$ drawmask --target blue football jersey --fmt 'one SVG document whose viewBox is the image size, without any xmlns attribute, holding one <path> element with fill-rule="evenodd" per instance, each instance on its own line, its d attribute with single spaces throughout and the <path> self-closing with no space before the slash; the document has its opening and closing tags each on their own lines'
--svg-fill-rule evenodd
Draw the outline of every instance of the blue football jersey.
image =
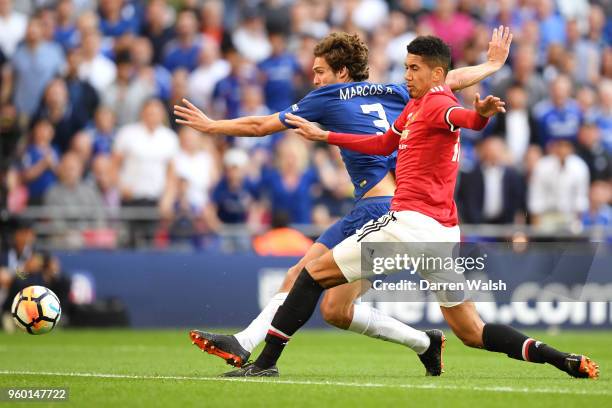
<svg viewBox="0 0 612 408">
<path fill-rule="evenodd" d="M 384 134 L 403 110 L 409 99 L 408 90 L 404 85 L 390 84 L 377 84 L 366 82 L 353 82 L 325 86 L 311 92 L 297 103 L 280 112 L 279 118 L 285 126 L 292 127 L 285 121 L 285 114 L 291 113 L 313 122 L 317 122 L 327 130 L 337 132 L 359 134 Z M 395 167 L 396 152 L 388 156 L 368 155 L 341 148 L 341 154 L 355 189 L 355 199 L 359 200 L 365 193 L 383 179 L 387 172 Z"/>
</svg>

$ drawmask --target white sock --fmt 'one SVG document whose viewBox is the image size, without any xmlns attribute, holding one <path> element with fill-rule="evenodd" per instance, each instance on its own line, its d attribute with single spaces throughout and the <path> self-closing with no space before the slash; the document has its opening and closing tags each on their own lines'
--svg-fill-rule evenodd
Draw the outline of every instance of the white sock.
<svg viewBox="0 0 612 408">
<path fill-rule="evenodd" d="M 265 338 L 274 316 L 280 305 L 282 305 L 288 294 L 288 292 L 284 292 L 282 293 L 278 293 L 274 296 L 260 313 L 249 325 L 249 326 L 240 332 L 234 335 L 243 348 L 250 352 L 252 352 Z"/>
<path fill-rule="evenodd" d="M 430 340 L 426 333 L 415 329 L 391 317 L 384 314 L 376 309 L 357 302 L 354 306 L 353 318 L 348 330 L 361 334 L 391 342 L 404 345 L 412 349 L 418 354 L 424 353 L 428 348 L 430 344 Z"/>
</svg>

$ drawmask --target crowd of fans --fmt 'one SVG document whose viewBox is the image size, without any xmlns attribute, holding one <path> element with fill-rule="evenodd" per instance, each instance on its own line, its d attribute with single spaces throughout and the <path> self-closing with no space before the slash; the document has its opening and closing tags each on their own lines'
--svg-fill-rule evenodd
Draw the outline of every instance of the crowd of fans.
<svg viewBox="0 0 612 408">
<path fill-rule="evenodd" d="M 155 225 L 157 244 L 188 236 L 198 245 L 215 245 L 215 237 L 231 224 L 245 224 L 254 231 L 270 224 L 273 214 L 283 213 L 291 224 L 312 224 L 323 229 L 352 206 L 352 187 L 336 148 L 303 142 L 290 131 L 261 138 L 203 135 L 175 124 L 171 108 L 185 97 L 216 119 L 268 114 L 287 108 L 311 90 L 312 49 L 318 40 L 333 30 L 358 32 L 370 47 L 370 82 L 403 82 L 405 47 L 417 34 L 435 34 L 451 45 L 454 67 L 478 64 L 484 60 L 492 29 L 502 24 L 511 27 L 515 37 L 507 65 L 492 77 L 458 94 L 467 107 L 476 93 L 497 95 L 507 101 L 508 113 L 496 117 L 483 132 L 462 132 L 462 167 L 456 196 L 463 223 L 527 223 L 552 229 L 570 225 L 612 225 L 612 8 L 609 0 L 231 0 L 99 0 L 0 0 L 0 131 L 2 204 L 15 214 L 40 205 L 72 217 L 52 217 L 58 231 L 112 230 L 121 209 L 151 210 L 159 220 Z M 86 217 L 74 215 L 84 208 Z"/>
</svg>

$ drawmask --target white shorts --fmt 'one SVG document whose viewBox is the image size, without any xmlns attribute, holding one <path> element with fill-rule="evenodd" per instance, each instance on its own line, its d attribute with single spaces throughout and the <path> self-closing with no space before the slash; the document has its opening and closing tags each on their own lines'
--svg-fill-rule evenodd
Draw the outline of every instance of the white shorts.
<svg viewBox="0 0 612 408">
<path fill-rule="evenodd" d="M 433 243 L 437 242 L 456 243 L 460 241 L 460 231 L 459 226 L 449 227 L 444 226 L 434 219 L 418 212 L 410 211 L 391 211 L 376 220 L 370 221 L 355 233 L 334 247 L 332 251 L 333 258 L 348 282 L 352 282 L 361 279 L 367 279 L 376 275 L 372 272 L 362 270 L 361 244 L 365 242 L 376 243 Z M 419 274 L 426 280 L 437 283 L 446 282 L 456 282 L 463 279 L 463 275 L 458 277 L 455 272 L 443 270 L 431 270 Z M 462 303 L 462 301 L 451 300 L 446 297 L 444 293 L 434 292 L 440 305 L 450 307 Z M 422 254 L 423 246 L 417 245 L 413 247 L 406 247 L 413 251 L 409 255 L 417 257 Z M 436 256 L 453 256 L 449 253 L 436 253 Z M 453 245 L 443 245 L 444 251 L 450 250 Z"/>
</svg>

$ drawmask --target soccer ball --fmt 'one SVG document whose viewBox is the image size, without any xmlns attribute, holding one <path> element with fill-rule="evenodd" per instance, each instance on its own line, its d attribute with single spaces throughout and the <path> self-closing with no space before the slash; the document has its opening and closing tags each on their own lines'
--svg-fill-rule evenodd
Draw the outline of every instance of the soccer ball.
<svg viewBox="0 0 612 408">
<path fill-rule="evenodd" d="M 29 286 L 18 293 L 13 300 L 11 311 L 13 319 L 18 327 L 30 334 L 35 335 L 48 333 L 56 326 L 60 319 L 61 315 L 61 306 L 58 298 L 52 291 L 45 287 L 41 286 Z"/>
</svg>

